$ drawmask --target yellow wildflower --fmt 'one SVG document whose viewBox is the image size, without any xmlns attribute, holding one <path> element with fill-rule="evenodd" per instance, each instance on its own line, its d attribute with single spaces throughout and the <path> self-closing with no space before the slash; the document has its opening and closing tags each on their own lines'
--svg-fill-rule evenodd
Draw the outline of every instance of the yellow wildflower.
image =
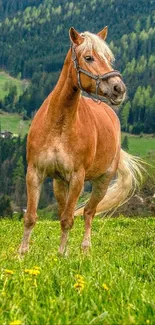
<svg viewBox="0 0 155 325">
<path fill-rule="evenodd" d="M 2 297 L 5 297 L 6 296 L 6 292 L 4 290 L 1 294 Z"/>
<path fill-rule="evenodd" d="M 9 269 L 6 269 L 4 270 L 6 274 L 13 275 L 14 273 L 14 271 Z"/>
<path fill-rule="evenodd" d="M 105 283 L 101 286 L 105 289 L 104 290 L 108 291 L 109 289 L 109 288 Z"/>
<path fill-rule="evenodd" d="M 38 270 L 33 269 L 35 270 L 31 270 L 30 274 L 34 275 L 35 276 L 40 274 L 40 271 Z"/>
<path fill-rule="evenodd" d="M 32 275 L 36 276 L 40 274 L 40 271 L 36 269 L 25 269 L 24 272 L 30 275 Z"/>
<path fill-rule="evenodd" d="M 84 288 L 84 284 L 78 283 L 78 282 L 74 284 L 74 288 L 77 289 L 83 289 Z"/>
<path fill-rule="evenodd" d="M 84 289 L 85 285 L 84 277 L 82 275 L 78 274 L 76 274 L 75 277 L 77 281 L 74 285 L 74 288 L 80 292 Z"/>
<path fill-rule="evenodd" d="M 147 325 L 150 324 L 150 320 L 148 319 L 147 318 L 146 323 Z"/>
<path fill-rule="evenodd" d="M 38 266 L 34 266 L 33 269 L 38 270 L 42 269 Z"/>
<path fill-rule="evenodd" d="M 78 279 L 78 283 L 85 284 L 85 281 L 82 279 Z"/>
<path fill-rule="evenodd" d="M 22 323 L 22 321 L 20 320 L 15 320 L 11 322 L 10 321 L 9 325 L 21 325 Z"/>
<path fill-rule="evenodd" d="M 78 279 L 84 279 L 84 277 L 82 275 L 78 274 L 77 274 L 74 276 Z"/>
<path fill-rule="evenodd" d="M 29 274 L 29 269 L 25 269 L 24 272 Z"/>
</svg>

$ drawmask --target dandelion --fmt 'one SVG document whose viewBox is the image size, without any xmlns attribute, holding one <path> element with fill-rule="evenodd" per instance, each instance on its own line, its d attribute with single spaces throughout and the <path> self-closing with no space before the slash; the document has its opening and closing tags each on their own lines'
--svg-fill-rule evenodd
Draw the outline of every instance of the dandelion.
<svg viewBox="0 0 155 325">
<path fill-rule="evenodd" d="M 82 284 L 84 284 L 86 282 L 82 279 L 78 279 L 78 282 Z"/>
<path fill-rule="evenodd" d="M 10 321 L 9 325 L 21 325 L 22 323 L 22 321 L 20 320 L 15 320 L 11 322 Z"/>
<path fill-rule="evenodd" d="M 40 271 L 36 269 L 25 269 L 24 272 L 30 275 L 32 275 L 36 276 L 40 274 Z"/>
<path fill-rule="evenodd" d="M 84 277 L 78 274 L 75 276 L 75 277 L 77 281 L 74 285 L 74 288 L 81 293 L 81 290 L 82 292 L 85 286 L 85 284 Z"/>
<path fill-rule="evenodd" d="M 6 269 L 4 270 L 6 274 L 13 275 L 14 273 L 14 271 L 9 269 Z"/>
<path fill-rule="evenodd" d="M 104 282 L 102 286 L 104 290 L 108 291 L 109 289 L 109 288 Z"/>
<path fill-rule="evenodd" d="M 42 269 L 38 266 L 34 266 L 33 269 L 38 270 Z"/>
<path fill-rule="evenodd" d="M 84 284 L 80 283 L 78 283 L 78 282 L 74 284 L 74 288 L 80 291 L 82 291 L 84 288 Z"/>
<path fill-rule="evenodd" d="M 75 277 L 78 281 L 80 281 L 78 280 L 84 281 L 84 277 L 82 275 L 76 274 Z"/>
<path fill-rule="evenodd" d="M 147 318 L 146 323 L 147 325 L 150 324 L 150 320 L 148 319 Z"/>
</svg>

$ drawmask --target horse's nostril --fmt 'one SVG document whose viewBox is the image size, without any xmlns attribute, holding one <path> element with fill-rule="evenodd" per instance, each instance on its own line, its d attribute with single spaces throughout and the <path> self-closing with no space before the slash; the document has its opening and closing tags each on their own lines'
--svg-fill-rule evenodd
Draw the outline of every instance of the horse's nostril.
<svg viewBox="0 0 155 325">
<path fill-rule="evenodd" d="M 113 87 L 115 88 L 113 88 L 116 93 L 120 93 L 121 92 L 121 88 L 118 84 Z"/>
</svg>

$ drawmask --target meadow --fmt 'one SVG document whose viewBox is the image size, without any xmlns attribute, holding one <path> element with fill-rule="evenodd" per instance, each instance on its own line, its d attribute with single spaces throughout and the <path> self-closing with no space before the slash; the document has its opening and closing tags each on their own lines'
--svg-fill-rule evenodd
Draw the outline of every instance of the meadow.
<svg viewBox="0 0 155 325">
<path fill-rule="evenodd" d="M 3 71 L 0 71 L 0 99 L 3 100 L 5 96 L 7 96 L 9 92 L 9 89 L 10 87 L 15 85 L 17 88 L 17 96 L 20 96 L 23 92 L 26 87 L 27 87 L 28 83 L 28 81 L 24 80 L 20 81 L 22 80 L 15 78 L 12 77 L 7 73 Z"/>
<path fill-rule="evenodd" d="M 117 218 L 94 219 L 92 233 L 92 248 L 89 254 L 85 255 L 80 250 L 84 228 L 82 218 L 77 218 L 69 237 L 68 256 L 62 257 L 57 255 L 60 233 L 60 225 L 58 221 L 52 221 L 48 213 L 42 214 L 32 234 L 29 253 L 22 259 L 17 252 L 23 233 L 23 222 L 16 219 L 0 219 L 0 325 L 106 325 L 155 325 L 155 256 L 154 252 L 155 246 L 155 218 L 148 216 L 148 218 L 128 218 L 121 216 Z M 155 139 L 151 136 L 134 136 L 128 134 L 129 153 L 145 157 L 155 150 Z M 30 121 L 23 121 L 19 115 L 3 113 L 0 117 L 2 130 L 8 130 L 23 137 L 28 131 Z"/>
<path fill-rule="evenodd" d="M 31 238 L 30 252 L 23 258 L 19 258 L 17 251 L 22 235 L 22 222 L 7 219 L 0 222 L 0 262 L 1 266 L 0 285 L 0 324 L 9 325 L 23 324 L 28 325 L 66 325 L 94 324 L 98 325 L 137 324 L 141 325 L 146 324 L 155 325 L 155 256 L 154 252 L 155 244 L 155 219 L 151 217 L 145 218 L 127 218 L 120 216 L 119 218 L 103 219 L 95 218 L 93 223 L 92 238 L 92 248 L 90 254 L 84 255 L 80 249 L 83 232 L 83 222 L 82 218 L 77 218 L 73 229 L 70 234 L 68 256 L 61 258 L 57 254 L 60 232 L 59 221 L 39 220 Z"/>
<path fill-rule="evenodd" d="M 28 132 L 29 127 L 31 122 L 28 120 L 23 120 L 20 115 L 16 114 L 6 113 L 4 112 L 0 114 L 1 131 L 2 130 L 6 130 L 11 132 L 14 134 L 19 135 L 22 137 L 24 137 Z"/>
<path fill-rule="evenodd" d="M 155 138 L 150 135 L 143 135 L 143 137 L 133 135 L 129 134 L 127 134 L 128 138 L 129 148 L 129 153 L 143 157 L 147 156 L 149 154 L 150 156 L 153 151 L 155 152 Z"/>
</svg>

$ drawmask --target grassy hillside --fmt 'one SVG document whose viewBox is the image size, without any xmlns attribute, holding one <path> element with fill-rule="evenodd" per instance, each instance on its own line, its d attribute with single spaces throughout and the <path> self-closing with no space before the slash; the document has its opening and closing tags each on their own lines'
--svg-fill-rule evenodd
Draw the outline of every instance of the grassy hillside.
<svg viewBox="0 0 155 325">
<path fill-rule="evenodd" d="M 17 134 L 23 136 L 28 133 L 29 125 L 30 125 L 30 121 L 23 121 L 23 120 L 18 114 L 14 114 L 2 113 L 0 114 L 1 130 L 6 130 L 12 132 L 13 134 Z"/>
<path fill-rule="evenodd" d="M 21 95 L 28 85 L 28 81 L 20 80 L 12 77 L 8 74 L 3 71 L 0 71 L 0 100 L 3 100 L 5 96 L 7 96 L 9 92 L 9 90 L 12 86 L 16 86 L 17 88 L 17 96 L 19 97 Z"/>
<path fill-rule="evenodd" d="M 22 259 L 18 258 L 17 251 L 22 235 L 22 223 L 16 221 L 2 220 L 0 230 L 1 241 L 0 246 L 0 263 L 1 267 L 0 284 L 0 301 L 1 307 L 0 324 L 53 325 L 51 324 L 68 325 L 92 324 L 101 325 L 134 324 L 139 325 L 146 324 L 151 325 L 155 324 L 155 261 L 154 248 L 155 218 L 145 218 L 129 219 L 121 217 L 117 219 L 105 220 L 95 219 L 93 223 L 92 246 L 91 254 L 84 256 L 80 250 L 83 232 L 83 221 L 77 219 L 69 240 L 69 256 L 65 258 L 57 257 L 57 251 L 59 242 L 60 226 L 58 222 L 44 221 L 39 221 L 32 235 L 30 252 Z"/>
</svg>

